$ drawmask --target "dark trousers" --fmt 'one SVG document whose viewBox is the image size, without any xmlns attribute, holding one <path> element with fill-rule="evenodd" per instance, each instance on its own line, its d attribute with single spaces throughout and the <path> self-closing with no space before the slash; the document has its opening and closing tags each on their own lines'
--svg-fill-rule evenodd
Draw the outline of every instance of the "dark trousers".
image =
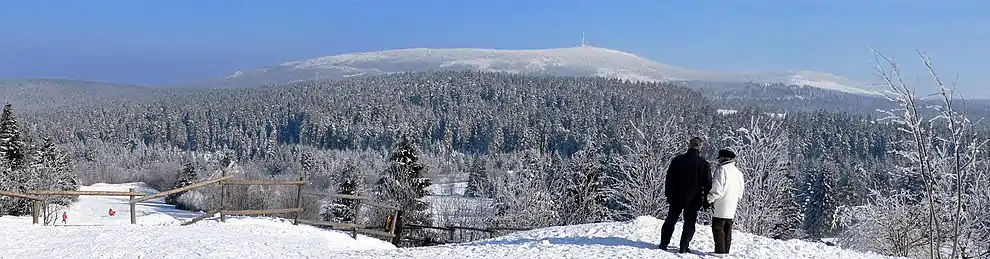
<svg viewBox="0 0 990 259">
<path fill-rule="evenodd" d="M 690 242 L 693 238 L 695 231 L 700 206 L 686 206 L 679 204 L 670 204 L 670 208 L 661 230 L 661 248 L 666 248 L 669 243 L 675 229 L 675 225 L 682 212 L 684 221 L 680 243 L 679 250 L 683 252 L 688 250 Z"/>
<path fill-rule="evenodd" d="M 731 242 L 732 219 L 727 219 L 712 217 L 712 230 L 714 239 L 715 249 L 715 253 L 723 254 L 727 254 L 730 250 Z"/>
</svg>

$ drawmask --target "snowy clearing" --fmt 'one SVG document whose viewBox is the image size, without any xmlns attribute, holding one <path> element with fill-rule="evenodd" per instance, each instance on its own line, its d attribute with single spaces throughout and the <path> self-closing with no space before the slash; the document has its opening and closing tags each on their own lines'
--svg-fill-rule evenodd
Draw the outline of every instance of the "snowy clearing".
<svg viewBox="0 0 990 259">
<path fill-rule="evenodd" d="M 188 226 L 89 226 L 67 227 L 37 226 L 4 226 L 5 234 L 0 239 L 0 251 L 4 251 L 0 258 L 323 258 L 335 251 L 353 249 L 395 249 L 391 244 L 369 237 L 359 236 L 359 240 L 354 240 L 346 233 L 324 230 L 308 226 L 294 226 L 287 222 L 279 222 L 263 219 L 230 219 L 227 223 L 203 222 Z"/>
<path fill-rule="evenodd" d="M 426 188 L 432 195 L 439 196 L 463 196 L 467 187 L 468 183 L 465 181 L 461 182 L 439 183 L 432 184 Z"/>
<path fill-rule="evenodd" d="M 81 196 L 79 201 L 68 208 L 68 219 L 63 226 L 60 216 L 55 226 L 32 225 L 30 216 L 22 217 L 0 216 L 0 226 L 5 232 L 0 238 L 0 258 L 324 258 L 333 251 L 371 249 L 396 249 L 392 244 L 375 238 L 359 235 L 357 240 L 351 238 L 349 233 L 327 230 L 305 225 L 293 225 L 288 220 L 264 217 L 228 217 L 227 223 L 221 223 L 216 216 L 189 226 L 178 225 L 203 213 L 179 210 L 159 199 L 137 204 L 137 225 L 130 225 L 127 197 Z M 122 184 L 96 184 L 88 186 L 81 186 L 79 190 L 125 191 L 134 187 L 138 192 L 153 193 L 158 192 L 141 183 Z M 107 214 L 110 207 L 117 211 L 114 217 Z"/>
</svg>

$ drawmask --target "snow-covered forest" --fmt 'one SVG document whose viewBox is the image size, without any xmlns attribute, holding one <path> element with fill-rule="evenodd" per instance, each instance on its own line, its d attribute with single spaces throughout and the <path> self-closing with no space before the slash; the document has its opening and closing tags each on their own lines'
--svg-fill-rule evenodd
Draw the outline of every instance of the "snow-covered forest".
<svg viewBox="0 0 990 259">
<path fill-rule="evenodd" d="M 370 196 L 405 209 L 408 223 L 442 226 L 529 228 L 631 219 L 646 214 L 662 219 L 667 210 L 662 191 L 666 167 L 672 157 L 686 150 L 688 138 L 698 136 L 709 140 L 704 155 L 713 160 L 715 149 L 730 148 L 736 152 L 748 186 L 737 215 L 736 229 L 767 237 L 834 240 L 843 247 L 892 255 L 919 257 L 990 257 L 990 187 L 987 134 L 956 108 L 962 103 L 944 88 L 918 88 L 936 93 L 938 106 L 919 105 L 916 99 L 927 95 L 902 82 L 894 62 L 880 62 L 893 110 L 873 115 L 828 111 L 767 112 L 756 106 L 718 113 L 723 104 L 688 88 L 667 84 L 630 82 L 611 79 L 474 72 L 421 72 L 332 81 L 310 81 L 260 88 L 171 92 L 152 102 L 122 102 L 17 113 L 17 107 L 5 106 L 0 133 L 3 162 L 0 190 L 72 189 L 80 183 L 115 182 L 145 182 L 161 191 L 219 175 L 221 169 L 245 179 L 294 179 L 301 176 L 323 191 Z M 232 187 L 234 207 L 258 209 L 292 207 L 295 191 L 288 187 Z M 305 201 L 311 218 L 345 221 L 353 216 L 346 201 Z M 195 210 L 213 209 L 219 188 L 204 188 L 169 197 L 170 201 Z M 463 197 L 440 196 L 434 187 L 466 182 Z M 0 196 L 4 214 L 24 215 L 28 206 Z M 365 223 L 383 222 L 383 213 L 359 213 Z M 252 188 L 273 188 L 279 195 L 262 197 Z M 422 239 L 437 239 L 436 232 L 412 232 Z"/>
</svg>

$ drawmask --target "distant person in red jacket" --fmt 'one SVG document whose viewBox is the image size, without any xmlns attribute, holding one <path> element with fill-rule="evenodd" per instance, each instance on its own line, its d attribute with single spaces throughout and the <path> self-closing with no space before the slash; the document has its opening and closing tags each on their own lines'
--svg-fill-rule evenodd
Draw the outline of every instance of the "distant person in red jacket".
<svg viewBox="0 0 990 259">
<path fill-rule="evenodd" d="M 108 214 L 111 216 L 115 216 L 115 211 L 111 208 L 110 207 Z"/>
<path fill-rule="evenodd" d="M 63 224 L 66 224 L 67 218 L 67 213 L 65 212 L 63 212 L 62 216 L 62 220 Z"/>
</svg>

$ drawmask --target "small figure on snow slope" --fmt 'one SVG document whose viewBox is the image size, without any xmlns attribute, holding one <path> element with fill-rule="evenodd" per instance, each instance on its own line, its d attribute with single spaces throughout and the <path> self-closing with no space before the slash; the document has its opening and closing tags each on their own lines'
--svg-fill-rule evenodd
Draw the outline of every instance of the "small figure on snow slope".
<svg viewBox="0 0 990 259">
<path fill-rule="evenodd" d="M 712 230 L 714 239 L 715 247 L 714 255 L 728 255 L 731 244 L 731 235 L 732 223 L 738 203 L 744 193 L 745 185 L 744 177 L 741 171 L 736 167 L 735 162 L 736 155 L 731 150 L 720 150 L 718 153 L 719 166 L 714 174 L 712 188 L 706 199 L 714 210 L 712 221 Z"/>
<path fill-rule="evenodd" d="M 683 212 L 684 218 L 683 228 L 679 248 L 679 253 L 690 253 L 689 245 L 694 235 L 699 210 L 709 202 L 704 201 L 712 187 L 711 165 L 699 153 L 705 142 L 702 138 L 695 137 L 689 140 L 689 148 L 687 152 L 673 158 L 667 171 L 665 186 L 665 195 L 669 204 L 669 210 L 666 218 L 662 226 L 661 233 L 660 249 L 666 250 L 671 238 L 679 217 Z"/>
</svg>

